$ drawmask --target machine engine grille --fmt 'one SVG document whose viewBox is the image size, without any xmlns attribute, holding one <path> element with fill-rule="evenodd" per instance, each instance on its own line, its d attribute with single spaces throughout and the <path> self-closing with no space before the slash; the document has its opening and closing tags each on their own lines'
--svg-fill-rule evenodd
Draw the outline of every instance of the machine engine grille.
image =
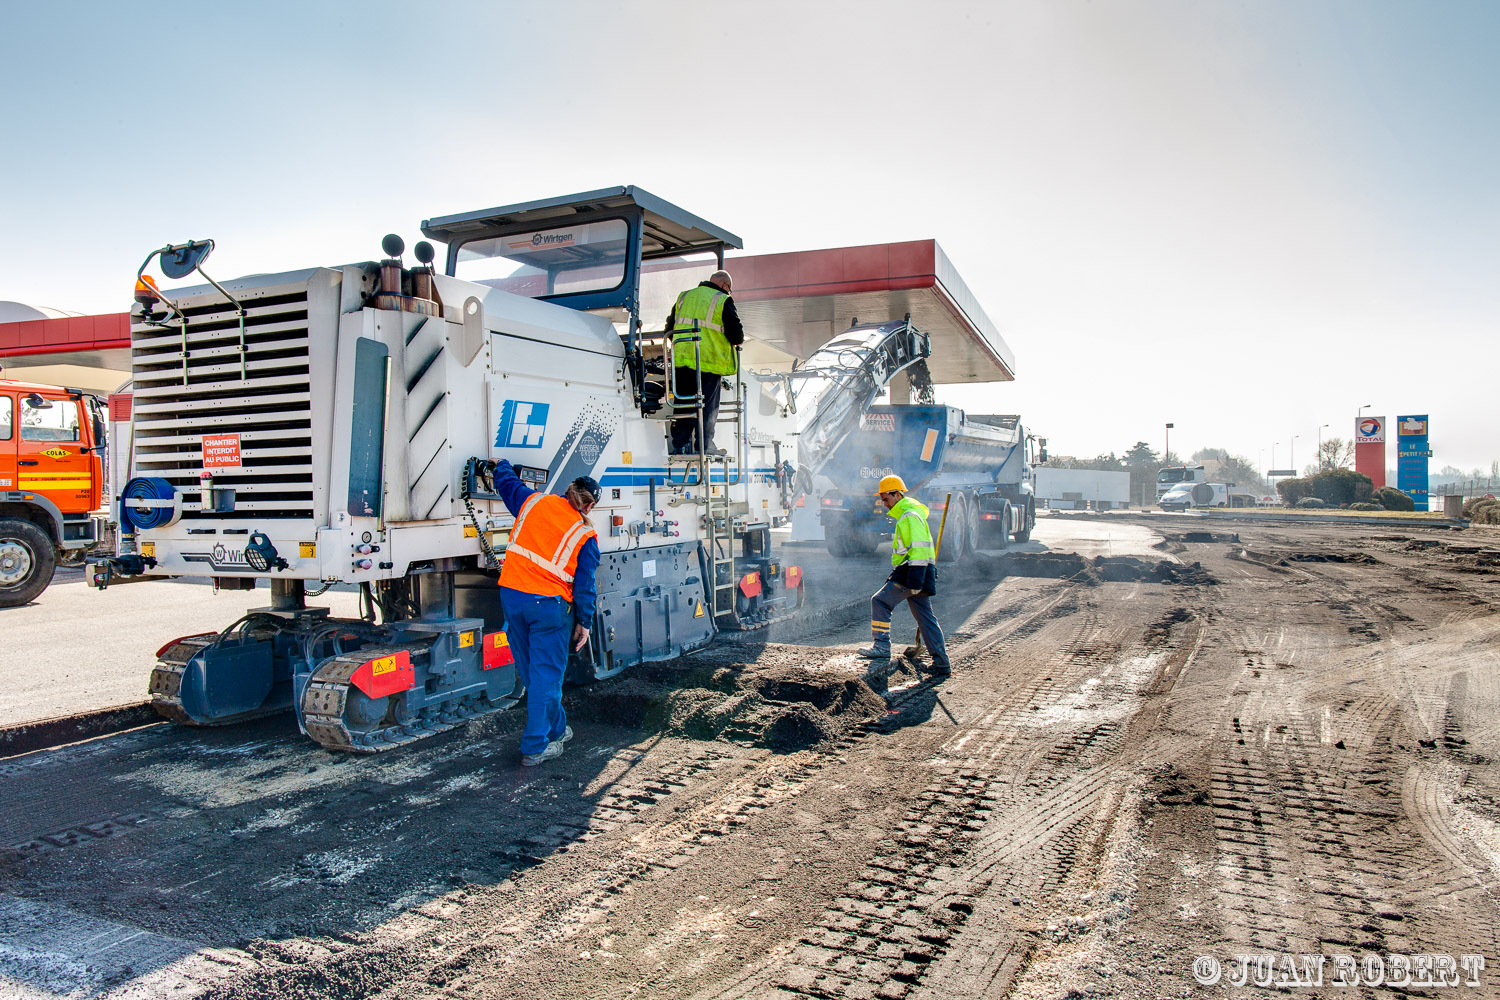
<svg viewBox="0 0 1500 1000">
<path fill-rule="evenodd" d="M 222 300 L 184 309 L 188 317 L 185 357 L 181 330 L 133 323 L 131 335 L 134 394 L 134 466 L 137 475 L 166 478 L 183 497 L 183 519 L 314 518 L 314 501 L 308 295 L 305 289 L 247 299 L 243 357 L 238 317 L 234 308 Z M 203 470 L 202 435 L 238 433 L 242 468 L 214 472 L 214 486 L 235 489 L 234 513 L 215 513 L 202 495 L 200 474 Z"/>
</svg>

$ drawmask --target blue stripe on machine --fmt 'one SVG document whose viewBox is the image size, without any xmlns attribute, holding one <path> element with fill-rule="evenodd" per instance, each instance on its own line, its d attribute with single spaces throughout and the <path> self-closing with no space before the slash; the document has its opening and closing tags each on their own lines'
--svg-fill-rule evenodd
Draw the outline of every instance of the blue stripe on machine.
<svg viewBox="0 0 1500 1000">
<path fill-rule="evenodd" d="M 677 476 L 673 475 L 674 470 L 664 467 L 632 467 L 608 467 L 599 480 L 601 487 L 618 486 L 649 486 L 652 480 L 656 480 L 658 486 L 670 484 L 677 485 L 691 485 L 684 482 L 686 478 L 684 467 L 677 467 Z M 758 467 L 750 470 L 751 476 L 774 476 L 776 469 L 772 467 Z M 725 479 L 724 473 L 710 473 L 709 483 L 723 483 Z"/>
</svg>

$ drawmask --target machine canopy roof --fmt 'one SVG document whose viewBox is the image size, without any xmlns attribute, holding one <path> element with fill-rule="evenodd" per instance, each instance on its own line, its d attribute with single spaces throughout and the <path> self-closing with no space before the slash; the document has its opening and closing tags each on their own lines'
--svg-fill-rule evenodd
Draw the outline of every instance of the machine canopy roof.
<svg viewBox="0 0 1500 1000">
<path fill-rule="evenodd" d="M 642 259 L 648 260 L 743 247 L 742 239 L 636 186 L 624 186 L 429 219 L 421 225 L 425 236 L 448 243 L 451 250 L 461 243 L 529 230 L 539 230 L 640 212 L 643 218 Z"/>
</svg>

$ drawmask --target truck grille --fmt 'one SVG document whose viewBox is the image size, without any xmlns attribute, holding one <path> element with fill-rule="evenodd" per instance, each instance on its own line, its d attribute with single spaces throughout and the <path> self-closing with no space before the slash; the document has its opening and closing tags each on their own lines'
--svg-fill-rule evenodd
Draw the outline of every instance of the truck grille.
<svg viewBox="0 0 1500 1000">
<path fill-rule="evenodd" d="M 134 467 L 137 475 L 165 478 L 183 495 L 183 519 L 314 518 L 314 501 L 308 295 L 305 286 L 295 291 L 242 299 L 247 309 L 243 377 L 239 325 L 236 311 L 221 299 L 184 310 L 189 317 L 186 359 L 181 331 L 133 323 L 131 337 L 134 389 Z M 238 433 L 243 468 L 214 471 L 214 485 L 236 490 L 233 514 L 214 513 L 201 498 L 202 435 Z"/>
</svg>

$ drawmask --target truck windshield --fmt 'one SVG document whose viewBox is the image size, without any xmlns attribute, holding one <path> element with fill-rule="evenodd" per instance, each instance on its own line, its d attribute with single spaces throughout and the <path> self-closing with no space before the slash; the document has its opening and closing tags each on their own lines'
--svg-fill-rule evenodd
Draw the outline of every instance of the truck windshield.
<svg viewBox="0 0 1500 1000">
<path fill-rule="evenodd" d="M 21 415 L 21 441 L 69 442 L 79 442 L 79 430 L 77 408 L 72 402 L 65 400 L 43 400 L 45 406 L 37 407 L 24 400 Z"/>
<path fill-rule="evenodd" d="M 463 243 L 458 253 L 456 277 L 527 297 L 540 298 L 584 292 L 603 291 L 620 287 L 625 277 L 628 246 L 628 227 L 624 220 L 614 219 L 565 227 L 505 235 Z"/>
<path fill-rule="evenodd" d="M 1158 483 L 1178 483 L 1184 481 L 1186 474 L 1186 470 L 1181 468 L 1171 468 L 1167 469 L 1163 469 L 1159 472 Z"/>
</svg>

